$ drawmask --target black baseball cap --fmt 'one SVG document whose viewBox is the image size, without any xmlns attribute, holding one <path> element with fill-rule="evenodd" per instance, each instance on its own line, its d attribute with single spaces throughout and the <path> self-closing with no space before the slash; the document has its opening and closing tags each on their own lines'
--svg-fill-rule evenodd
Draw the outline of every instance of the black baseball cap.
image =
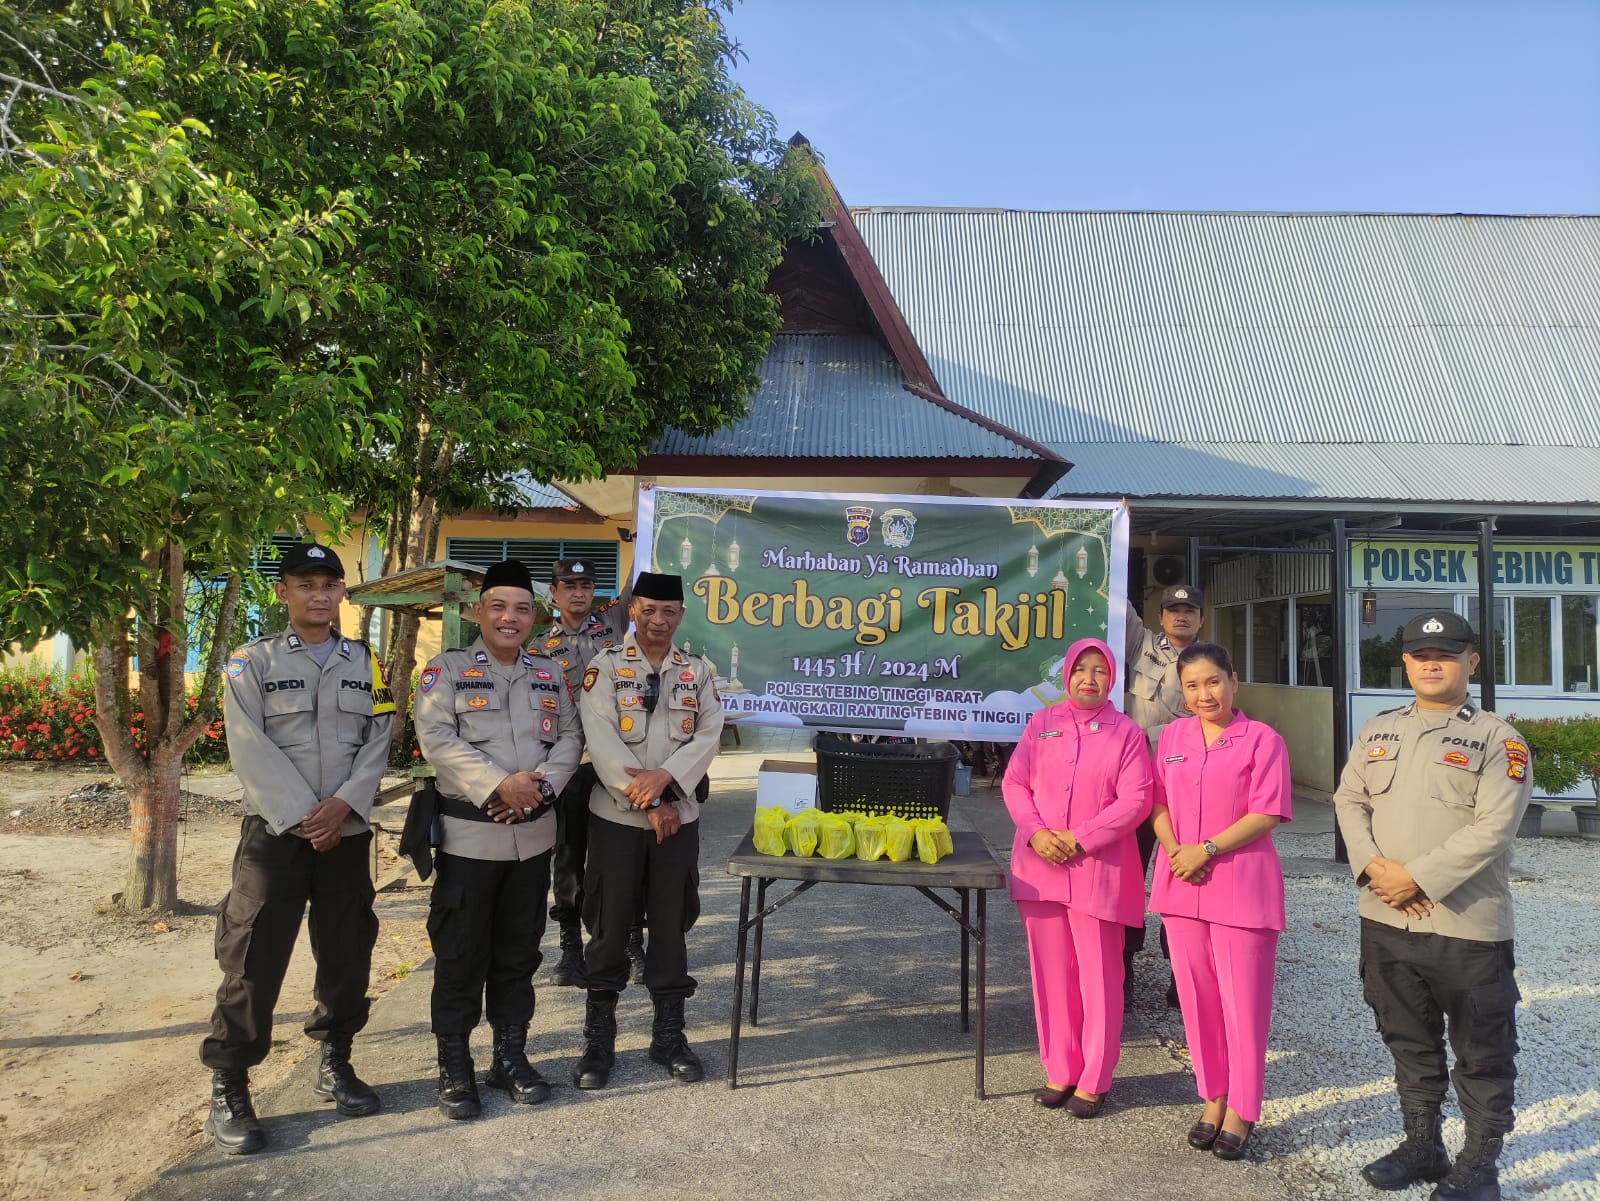
<svg viewBox="0 0 1600 1201">
<path fill-rule="evenodd" d="M 551 576 L 551 583 L 574 582 L 585 580 L 592 582 L 596 581 L 596 568 L 593 561 L 584 558 L 556 559 L 552 565 Z"/>
<path fill-rule="evenodd" d="M 1183 584 L 1166 587 L 1161 594 L 1161 609 L 1183 606 L 1190 606 L 1203 610 L 1203 592 L 1199 587 Z"/>
<path fill-rule="evenodd" d="M 283 552 L 279 561 L 279 577 L 283 577 L 322 571 L 328 572 L 340 579 L 345 578 L 345 570 L 337 554 L 329 547 L 314 543 L 303 543 L 291 547 Z"/>
<path fill-rule="evenodd" d="M 1452 654 L 1459 654 L 1468 650 L 1475 644 L 1476 637 L 1471 625 L 1455 612 L 1440 610 L 1420 614 L 1412 618 L 1404 627 L 1401 650 L 1405 654 L 1428 648 L 1442 649 Z"/>
</svg>

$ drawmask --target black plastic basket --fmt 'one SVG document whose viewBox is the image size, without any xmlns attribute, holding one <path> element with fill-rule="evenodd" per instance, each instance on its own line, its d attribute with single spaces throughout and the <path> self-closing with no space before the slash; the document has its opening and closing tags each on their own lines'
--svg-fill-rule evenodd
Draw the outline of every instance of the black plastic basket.
<svg viewBox="0 0 1600 1201">
<path fill-rule="evenodd" d="M 856 743 L 842 738 L 820 736 L 814 741 L 817 758 L 818 806 L 824 812 L 892 813 L 905 818 L 946 818 L 959 754 L 953 743 L 933 742 L 913 745 Z"/>
</svg>

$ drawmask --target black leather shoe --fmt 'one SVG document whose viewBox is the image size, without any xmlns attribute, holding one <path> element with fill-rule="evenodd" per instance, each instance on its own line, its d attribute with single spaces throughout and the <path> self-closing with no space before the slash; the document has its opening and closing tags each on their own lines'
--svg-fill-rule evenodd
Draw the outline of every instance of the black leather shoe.
<svg viewBox="0 0 1600 1201">
<path fill-rule="evenodd" d="M 1189 1146 L 1198 1151 L 1204 1151 L 1211 1150 L 1218 1137 L 1218 1126 L 1212 1123 L 1198 1120 L 1187 1133 L 1186 1140 Z"/>
<path fill-rule="evenodd" d="M 349 1117 L 369 1116 L 380 1111 L 381 1102 L 377 1093 L 357 1076 L 350 1062 L 352 1039 L 329 1036 L 322 1044 L 318 1072 L 313 1088 L 314 1095 L 324 1100 L 334 1101 L 338 1114 Z"/>
<path fill-rule="evenodd" d="M 545 1102 L 550 1096 L 550 1086 L 526 1058 L 527 1026 L 515 1027 L 495 1027 L 494 1034 L 494 1046 L 491 1067 L 484 1080 L 487 1086 L 506 1090 L 514 1103 L 529 1105 Z"/>
<path fill-rule="evenodd" d="M 1256 1123 L 1247 1123 L 1245 1131 L 1242 1136 L 1237 1136 L 1224 1129 L 1219 1129 L 1215 1137 L 1212 1148 L 1213 1155 L 1221 1160 L 1235 1161 L 1243 1158 Z"/>
<path fill-rule="evenodd" d="M 1095 1118 L 1099 1116 L 1110 1093 L 1109 1087 L 1106 1092 L 1094 1100 L 1087 1100 L 1082 1095 L 1075 1092 L 1065 1101 L 1065 1108 L 1073 1117 L 1086 1120 Z"/>
<path fill-rule="evenodd" d="M 681 1082 L 699 1082 L 703 1077 L 703 1064 L 689 1046 L 684 1035 L 684 1000 L 680 997 L 655 1000 L 655 1018 L 649 1052 L 651 1061 L 667 1067 L 672 1077 Z"/>
<path fill-rule="evenodd" d="M 248 1072 L 244 1069 L 215 1069 L 213 1073 L 210 1110 L 204 1124 L 204 1132 L 211 1137 L 219 1150 L 227 1154 L 238 1155 L 255 1153 L 265 1146 L 266 1140 L 253 1108 L 248 1085 Z"/>
<path fill-rule="evenodd" d="M 1033 1095 L 1033 1103 L 1038 1106 L 1049 1109 L 1058 1109 L 1065 1105 L 1073 1092 L 1073 1088 L 1069 1086 L 1063 1089 L 1057 1089 L 1048 1085 L 1036 1091 Z"/>
<path fill-rule="evenodd" d="M 615 1010 L 618 994 L 610 990 L 588 990 L 583 1031 L 585 1042 L 584 1051 L 572 1071 L 572 1081 L 577 1088 L 585 1090 L 603 1089 L 608 1082 L 615 1060 L 616 1019 Z"/>
<path fill-rule="evenodd" d="M 481 1103 L 476 1083 L 467 1034 L 436 1035 L 439 1070 L 438 1107 L 444 1116 L 453 1120 L 465 1120 L 478 1117 L 481 1112 Z"/>
<path fill-rule="evenodd" d="M 1429 1201 L 1501 1201 L 1501 1191 L 1498 1178 L 1497 1159 L 1503 1147 L 1503 1136 L 1469 1125 L 1462 1150 L 1448 1173 L 1429 1194 Z"/>
<path fill-rule="evenodd" d="M 1451 1161 L 1442 1139 L 1441 1120 L 1438 1107 L 1419 1105 L 1402 1106 L 1405 1137 L 1397 1147 L 1364 1167 L 1361 1173 L 1365 1181 L 1374 1188 L 1385 1190 L 1401 1190 L 1421 1181 L 1434 1182 L 1442 1180 L 1450 1171 Z"/>
</svg>

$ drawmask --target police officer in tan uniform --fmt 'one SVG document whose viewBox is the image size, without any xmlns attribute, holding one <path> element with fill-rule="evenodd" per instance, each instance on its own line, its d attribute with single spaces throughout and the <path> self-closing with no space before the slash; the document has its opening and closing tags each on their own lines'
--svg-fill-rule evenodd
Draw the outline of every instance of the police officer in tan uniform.
<svg viewBox="0 0 1600 1201">
<path fill-rule="evenodd" d="M 655 1006 L 650 1058 L 682 1082 L 701 1080 L 704 1069 L 684 1037 L 684 1003 L 697 986 L 688 969 L 685 935 L 698 918 L 699 803 L 695 794 L 718 750 L 724 717 L 711 663 L 676 646 L 672 640 L 684 614 L 682 577 L 644 572 L 635 580 L 632 616 L 636 630 L 621 646 L 600 651 L 585 674 L 580 704 L 589 749 L 598 778 L 590 802 L 591 824 L 583 919 L 590 935 L 585 957 L 587 996 L 583 1054 L 573 1071 L 574 1084 L 583 1089 L 604 1088 L 613 1066 L 618 994 L 628 985 L 627 932 L 643 902 L 650 931 L 643 978 Z"/>
<path fill-rule="evenodd" d="M 624 588 L 617 600 L 595 609 L 595 564 L 586 558 L 556 560 L 551 571 L 551 594 L 558 616 L 535 646 L 542 653 L 559 661 L 571 686 L 576 687 L 597 651 L 622 644 L 628 625 L 632 586 Z M 553 903 L 549 913 L 560 929 L 560 958 L 550 976 L 556 985 L 581 985 L 583 961 L 581 922 L 583 897 L 582 884 L 588 846 L 589 798 L 596 778 L 592 766 L 585 761 L 576 771 L 557 799 L 557 837 L 552 866 Z M 629 958 L 635 965 L 634 982 L 640 982 L 643 956 L 642 930 L 637 923 L 629 938 Z"/>
<path fill-rule="evenodd" d="M 1468 683 L 1479 662 L 1472 626 L 1452 611 L 1416 615 L 1403 629 L 1401 650 L 1415 701 L 1366 722 L 1356 738 L 1333 801 L 1360 893 L 1361 973 L 1365 998 L 1393 1057 L 1405 1135 L 1400 1145 L 1362 1170 L 1367 1181 L 1380 1189 L 1401 1189 L 1419 1181 L 1440 1181 L 1429 1195 L 1435 1201 L 1494 1201 L 1500 1197 L 1497 1163 L 1504 1136 L 1513 1126 L 1516 1039 L 1512 901 L 1509 884 L 1513 839 L 1532 792 L 1529 749 L 1515 728 L 1469 701 Z M 1442 1141 L 1440 1108 L 1446 1091 L 1446 1033 L 1456 1058 L 1452 1076 L 1466 1125 L 1465 1143 L 1453 1166 Z"/>
<path fill-rule="evenodd" d="M 558 662 L 523 650 L 534 621 L 534 596 L 529 572 L 519 561 L 505 560 L 488 568 L 472 613 L 481 633 L 469 648 L 445 651 L 427 664 L 418 681 L 414 723 L 421 751 L 437 772 L 441 834 L 427 928 L 437 957 L 430 1013 L 438 1048 L 440 1110 L 451 1119 L 475 1118 L 481 1111 L 468 1040 L 485 1009 L 494 1033 L 492 1064 L 484 1082 L 507 1091 L 514 1103 L 535 1104 L 548 1098 L 549 1086 L 527 1060 L 526 1043 L 535 1002 L 532 978 L 540 962 L 551 854 L 555 841 L 554 800 L 577 766 L 583 749 L 575 709 Z"/>
<path fill-rule="evenodd" d="M 1185 705 L 1177 664 L 1179 653 L 1198 638 L 1202 622 L 1203 590 L 1193 585 L 1181 584 L 1166 587 L 1161 594 L 1161 630 L 1148 629 L 1131 603 L 1127 605 L 1125 649 L 1125 712 L 1144 730 L 1152 755 L 1161 731 L 1173 721 L 1191 715 Z M 1144 821 L 1135 832 L 1144 872 L 1148 872 L 1156 841 L 1151 818 Z M 1141 926 L 1127 928 L 1124 951 L 1125 979 L 1132 980 L 1132 956 L 1145 945 L 1145 928 Z M 1166 990 L 1167 1005 L 1177 1007 L 1178 999 L 1174 980 Z M 1164 928 L 1161 939 L 1162 956 L 1170 959 Z M 1125 1002 L 1132 1004 L 1132 989 L 1125 990 Z"/>
<path fill-rule="evenodd" d="M 289 628 L 236 649 L 227 663 L 223 700 L 230 759 L 243 788 L 244 819 L 230 887 L 217 918 L 216 957 L 224 975 L 200 1059 L 213 1070 L 212 1102 L 204 1127 L 223 1152 L 252 1154 L 266 1144 L 248 1092 L 248 1069 L 264 1060 L 270 1048 L 274 1010 L 307 905 L 316 964 L 315 1005 L 303 1028 L 322 1048 L 314 1092 L 349 1117 L 377 1112 L 380 1098 L 355 1073 L 350 1062 L 352 1038 L 367 1023 L 370 958 L 377 932 L 369 867 L 371 834 L 367 821 L 387 760 L 394 702 L 372 649 L 363 641 L 342 637 L 334 628 L 344 591 L 344 569 L 332 548 L 302 543 L 283 552 L 274 592 L 288 612 Z"/>
</svg>

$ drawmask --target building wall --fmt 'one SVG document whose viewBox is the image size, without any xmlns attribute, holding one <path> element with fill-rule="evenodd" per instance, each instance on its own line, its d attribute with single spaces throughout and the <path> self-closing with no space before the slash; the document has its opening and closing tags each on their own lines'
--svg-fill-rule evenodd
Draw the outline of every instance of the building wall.
<svg viewBox="0 0 1600 1201">
<path fill-rule="evenodd" d="M 1237 707 L 1253 718 L 1270 724 L 1284 739 L 1290 755 L 1292 776 L 1295 784 L 1331 793 L 1336 785 L 1332 737 L 1333 696 L 1330 688 L 1304 687 L 1241 683 L 1236 698 Z"/>
</svg>

